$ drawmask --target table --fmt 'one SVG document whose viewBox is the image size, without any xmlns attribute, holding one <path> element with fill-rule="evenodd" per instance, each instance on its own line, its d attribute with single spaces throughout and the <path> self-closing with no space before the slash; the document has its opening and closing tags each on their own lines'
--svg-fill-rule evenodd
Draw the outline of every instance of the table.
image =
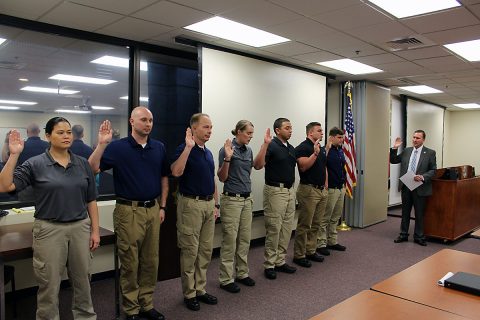
<svg viewBox="0 0 480 320">
<path fill-rule="evenodd" d="M 474 295 L 443 287 L 437 285 L 437 281 L 441 278 L 448 272 L 456 272 L 461 271 L 480 274 L 480 255 L 473 254 L 449 249 L 444 249 L 385 280 L 374 285 L 371 289 L 385 294 L 404 299 L 472 319 L 478 319 L 480 312 L 480 297 Z"/>
<path fill-rule="evenodd" d="M 332 307 L 309 320 L 373 320 L 404 320 L 408 319 L 425 320 L 467 320 L 464 317 L 409 301 L 371 290 L 364 290 L 356 295 Z"/>
<path fill-rule="evenodd" d="M 4 265 L 6 262 L 30 258 L 34 255 L 32 249 L 33 239 L 32 230 L 33 222 L 25 223 L 0 226 L 0 305 L 0 320 L 5 320 L 5 299 L 4 276 Z M 100 228 L 101 245 L 115 244 L 115 235 L 113 232 L 103 228 Z"/>
</svg>

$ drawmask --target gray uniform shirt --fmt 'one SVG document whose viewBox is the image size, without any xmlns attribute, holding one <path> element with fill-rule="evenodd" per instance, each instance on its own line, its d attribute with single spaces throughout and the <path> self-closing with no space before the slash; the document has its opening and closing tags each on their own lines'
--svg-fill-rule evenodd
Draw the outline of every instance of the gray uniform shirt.
<svg viewBox="0 0 480 320">
<path fill-rule="evenodd" d="M 237 193 L 235 194 L 251 193 L 251 180 L 250 176 L 253 165 L 253 154 L 252 150 L 249 146 L 245 145 L 242 146 L 237 143 L 236 139 L 233 139 L 232 144 L 233 148 L 233 152 L 228 173 L 228 177 L 224 184 L 224 192 Z M 225 155 L 224 147 L 222 147 L 219 152 L 219 166 L 222 166 Z"/>
<path fill-rule="evenodd" d="M 50 220 L 60 222 L 66 222 L 75 221 L 87 218 L 87 204 L 92 201 L 96 200 L 97 194 L 94 175 L 86 159 L 76 155 L 70 152 L 70 162 L 66 168 L 61 165 L 53 159 L 47 150 L 45 153 L 31 158 L 26 161 L 15 169 L 13 181 L 17 191 L 21 191 L 28 186 L 32 186 L 34 195 L 35 207 L 35 218 L 45 220 Z"/>
</svg>

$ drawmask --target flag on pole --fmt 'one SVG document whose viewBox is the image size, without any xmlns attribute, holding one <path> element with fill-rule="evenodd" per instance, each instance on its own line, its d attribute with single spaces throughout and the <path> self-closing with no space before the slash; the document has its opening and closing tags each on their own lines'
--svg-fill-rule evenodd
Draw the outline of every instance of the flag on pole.
<svg viewBox="0 0 480 320">
<path fill-rule="evenodd" d="M 347 106 L 344 129 L 345 131 L 343 149 L 345 156 L 346 162 L 345 166 L 346 174 L 346 194 L 351 198 L 353 198 L 353 187 L 356 186 L 357 177 L 356 166 L 355 140 L 355 136 L 353 120 L 352 109 L 352 104 L 351 83 L 347 82 L 346 86 L 347 90 L 346 99 L 347 97 Z"/>
</svg>

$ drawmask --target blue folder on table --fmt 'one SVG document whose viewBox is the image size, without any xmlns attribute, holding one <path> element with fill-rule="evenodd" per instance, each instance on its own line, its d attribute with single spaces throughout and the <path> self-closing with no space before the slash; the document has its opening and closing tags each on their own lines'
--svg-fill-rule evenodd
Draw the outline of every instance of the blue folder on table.
<svg viewBox="0 0 480 320">
<path fill-rule="evenodd" d="M 480 275 L 470 273 L 462 272 L 458 272 L 449 278 L 445 280 L 444 285 L 445 287 L 473 294 L 480 296 Z"/>
</svg>

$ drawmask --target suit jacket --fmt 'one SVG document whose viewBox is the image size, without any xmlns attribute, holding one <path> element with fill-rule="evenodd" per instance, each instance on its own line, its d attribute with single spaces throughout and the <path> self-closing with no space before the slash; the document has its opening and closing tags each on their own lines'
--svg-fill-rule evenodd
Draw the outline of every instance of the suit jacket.
<svg viewBox="0 0 480 320">
<path fill-rule="evenodd" d="M 432 185 L 431 180 L 433 177 L 437 168 L 436 163 L 436 152 L 433 150 L 423 146 L 422 150 L 415 173 L 424 177 L 424 182 L 421 186 L 417 188 L 417 192 L 419 196 L 430 196 L 432 193 Z M 397 149 L 390 149 L 390 163 L 395 164 L 401 163 L 400 176 L 403 176 L 407 172 L 409 165 L 409 161 L 414 147 L 407 147 L 402 153 L 397 155 Z M 399 190 L 401 190 L 403 184 L 399 179 Z"/>
</svg>

